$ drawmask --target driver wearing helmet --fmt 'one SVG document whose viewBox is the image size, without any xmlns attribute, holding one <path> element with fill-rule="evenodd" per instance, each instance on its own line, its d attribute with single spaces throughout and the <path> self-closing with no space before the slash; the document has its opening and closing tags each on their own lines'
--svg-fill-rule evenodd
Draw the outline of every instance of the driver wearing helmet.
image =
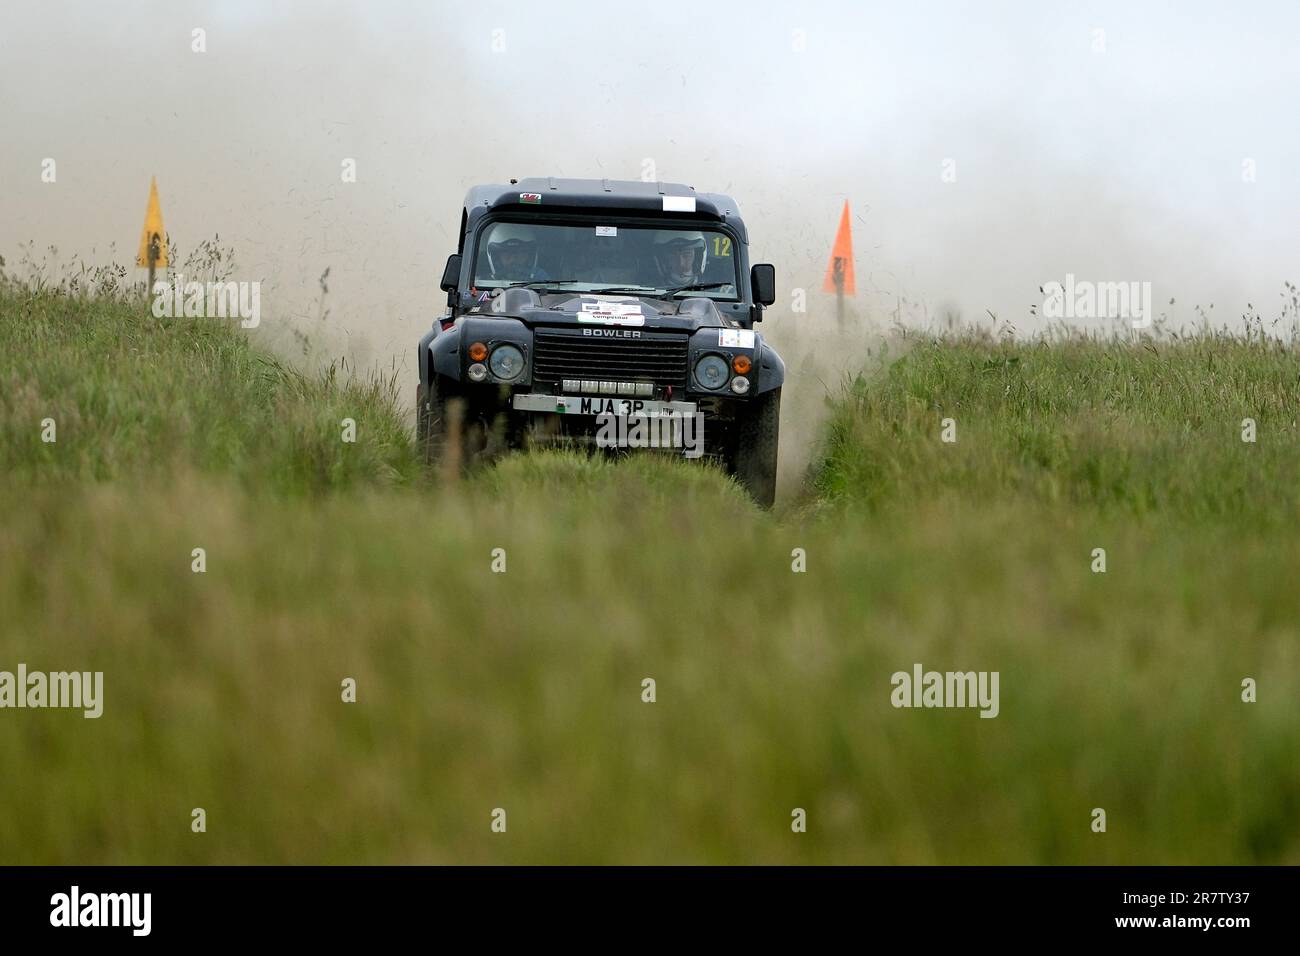
<svg viewBox="0 0 1300 956">
<path fill-rule="evenodd" d="M 549 275 L 538 267 L 538 239 L 535 231 L 531 226 L 515 223 L 500 223 L 494 227 L 487 241 L 486 252 L 492 278 L 512 282 L 550 279 Z"/>
<path fill-rule="evenodd" d="M 704 235 L 697 231 L 664 230 L 655 233 L 652 242 L 652 251 L 659 282 L 669 287 L 689 286 L 699 283 L 707 262 L 707 247 Z"/>
</svg>

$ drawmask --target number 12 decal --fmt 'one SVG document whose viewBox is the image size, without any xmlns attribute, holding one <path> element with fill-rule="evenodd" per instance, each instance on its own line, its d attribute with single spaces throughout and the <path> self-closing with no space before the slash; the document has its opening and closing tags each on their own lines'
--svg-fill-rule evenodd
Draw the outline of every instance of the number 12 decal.
<svg viewBox="0 0 1300 956">
<path fill-rule="evenodd" d="M 724 236 L 713 236 L 714 252 L 714 256 L 720 258 L 731 256 L 731 238 Z"/>
</svg>

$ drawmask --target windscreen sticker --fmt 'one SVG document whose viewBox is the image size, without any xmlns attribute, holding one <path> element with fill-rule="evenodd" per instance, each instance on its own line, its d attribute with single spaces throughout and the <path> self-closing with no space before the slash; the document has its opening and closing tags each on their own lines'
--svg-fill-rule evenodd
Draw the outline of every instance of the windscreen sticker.
<svg viewBox="0 0 1300 956">
<path fill-rule="evenodd" d="M 519 198 L 521 203 L 539 204 L 541 202 L 542 198 L 541 194 L 533 193 L 520 193 Z"/>
<path fill-rule="evenodd" d="M 617 237 L 617 227 L 613 226 L 595 226 L 595 233 L 597 237 Z"/>
<path fill-rule="evenodd" d="M 666 195 L 662 197 L 663 207 L 663 211 L 681 212 L 696 213 L 696 200 L 694 196 L 670 196 Z"/>
<path fill-rule="evenodd" d="M 735 347 L 753 349 L 755 340 L 755 334 L 752 330 L 736 329 L 719 329 L 719 347 Z"/>
</svg>

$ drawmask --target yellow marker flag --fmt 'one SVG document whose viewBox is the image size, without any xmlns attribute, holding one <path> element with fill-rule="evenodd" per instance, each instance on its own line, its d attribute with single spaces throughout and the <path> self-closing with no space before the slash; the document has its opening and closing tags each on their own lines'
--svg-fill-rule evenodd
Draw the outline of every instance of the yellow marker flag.
<svg viewBox="0 0 1300 956">
<path fill-rule="evenodd" d="M 151 188 L 136 263 L 137 267 L 150 267 L 150 244 L 155 244 L 153 265 L 166 267 L 168 264 L 166 239 L 157 187 L 155 178 L 151 178 Z"/>
</svg>

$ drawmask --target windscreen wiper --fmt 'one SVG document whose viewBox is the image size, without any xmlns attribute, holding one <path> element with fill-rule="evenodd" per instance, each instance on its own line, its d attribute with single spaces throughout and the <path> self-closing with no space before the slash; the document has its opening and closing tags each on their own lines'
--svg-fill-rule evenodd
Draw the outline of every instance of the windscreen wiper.
<svg viewBox="0 0 1300 956">
<path fill-rule="evenodd" d="M 721 282 L 703 283 L 693 284 L 676 287 L 667 288 L 666 292 L 671 295 L 681 292 L 688 291 L 696 291 L 719 288 L 735 284 L 729 281 L 723 281 Z"/>
<path fill-rule="evenodd" d="M 577 279 L 540 279 L 536 280 L 526 280 L 508 283 L 504 286 L 498 287 L 503 289 L 514 288 L 533 288 L 558 283 L 565 283 L 581 281 Z"/>
<path fill-rule="evenodd" d="M 661 291 L 659 287 L 641 286 L 628 286 L 624 287 L 614 286 L 610 286 L 589 290 L 583 294 L 603 294 L 624 292 L 625 293 L 640 293 L 657 292 Z"/>
</svg>

